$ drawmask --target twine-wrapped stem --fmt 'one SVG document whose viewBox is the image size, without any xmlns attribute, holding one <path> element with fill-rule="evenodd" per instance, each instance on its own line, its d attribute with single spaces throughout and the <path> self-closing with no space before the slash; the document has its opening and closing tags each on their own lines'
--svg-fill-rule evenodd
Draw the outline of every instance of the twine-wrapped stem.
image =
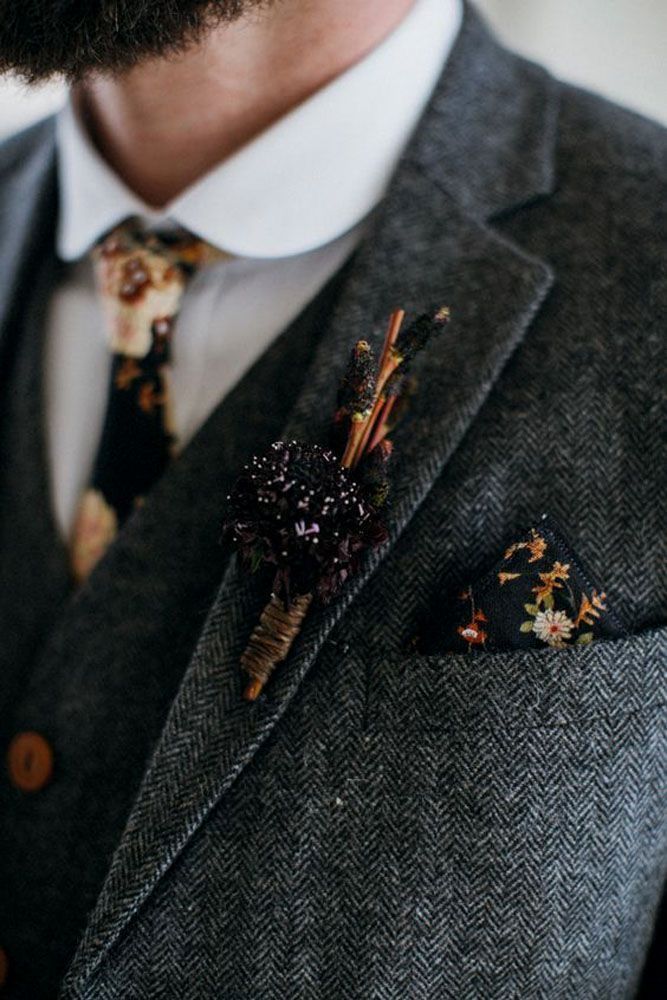
<svg viewBox="0 0 667 1000">
<path fill-rule="evenodd" d="M 313 599 L 313 595 L 309 594 L 296 597 L 286 609 L 283 601 L 274 594 L 263 611 L 259 622 L 252 633 L 247 647 L 241 658 L 241 667 L 251 677 L 243 693 L 244 700 L 254 701 L 259 695 L 278 664 L 285 660 L 301 628 L 304 619 Z"/>
</svg>

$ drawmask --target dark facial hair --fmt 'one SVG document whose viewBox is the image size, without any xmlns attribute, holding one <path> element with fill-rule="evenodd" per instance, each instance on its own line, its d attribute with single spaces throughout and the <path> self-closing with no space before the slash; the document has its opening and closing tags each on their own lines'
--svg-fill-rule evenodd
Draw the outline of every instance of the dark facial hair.
<svg viewBox="0 0 667 1000">
<path fill-rule="evenodd" d="M 198 41 L 217 24 L 235 21 L 252 9 L 270 5 L 270 0 L 130 0 L 0 0 L 0 72 L 13 71 L 30 83 L 61 75 L 73 82 L 92 72 L 120 72 L 148 58 L 177 54 Z"/>
</svg>

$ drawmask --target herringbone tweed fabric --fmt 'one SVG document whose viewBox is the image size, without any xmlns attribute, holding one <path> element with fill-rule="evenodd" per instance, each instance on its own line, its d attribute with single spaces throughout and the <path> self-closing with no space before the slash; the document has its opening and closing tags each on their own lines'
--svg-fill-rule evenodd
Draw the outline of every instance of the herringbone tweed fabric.
<svg viewBox="0 0 667 1000">
<path fill-rule="evenodd" d="M 320 342 L 285 433 L 319 439 L 325 428 L 351 338 L 362 333 L 378 342 L 387 313 L 399 303 L 412 312 L 446 301 L 455 319 L 417 371 L 420 384 L 410 419 L 397 431 L 389 546 L 370 557 L 336 603 L 311 615 L 292 653 L 257 704 L 242 704 L 238 658 L 267 594 L 230 564 L 211 608 L 62 990 L 62 1000 L 615 1000 L 636 997 L 667 871 L 667 480 L 665 457 L 665 206 L 667 202 L 667 137 L 661 128 L 567 86 L 498 47 L 468 6 L 461 36 Z M 514 651 L 477 656 L 414 653 L 411 641 L 429 617 L 441 614 L 441 595 L 486 570 L 515 532 L 545 511 L 552 512 L 630 627 L 629 637 L 571 649 Z"/>
<path fill-rule="evenodd" d="M 44 307 L 54 286 L 53 260 L 33 271 L 33 298 L 23 318 L 20 351 L 1 391 L 5 398 L 0 450 L 6 454 L 0 491 L 0 547 L 4 587 L 0 589 L 0 755 L 14 733 L 36 728 L 54 746 L 55 778 L 39 795 L 25 796 L 5 780 L 0 782 L 0 940 L 11 960 L 10 998 L 53 999 L 102 885 L 145 768 L 194 647 L 231 551 L 221 544 L 221 512 L 227 494 L 249 451 L 266 448 L 280 431 L 323 322 L 350 267 L 343 267 L 214 411 L 155 488 L 140 515 L 127 525 L 88 585 L 71 591 L 70 560 L 51 514 L 39 431 L 41 420 L 40 363 Z M 278 383 L 287 390 L 270 408 L 262 405 Z M 256 408 L 262 417 L 249 422 L 245 415 Z"/>
</svg>

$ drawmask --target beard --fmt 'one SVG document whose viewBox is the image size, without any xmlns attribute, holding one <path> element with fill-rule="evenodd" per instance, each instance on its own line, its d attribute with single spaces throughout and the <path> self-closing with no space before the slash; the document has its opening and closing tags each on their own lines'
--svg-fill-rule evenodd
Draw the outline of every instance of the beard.
<svg viewBox="0 0 667 1000">
<path fill-rule="evenodd" d="M 13 72 L 29 83 L 36 83 L 59 75 L 74 83 L 91 73 L 118 73 L 144 60 L 178 54 L 198 42 L 214 27 L 237 20 L 252 10 L 269 6 L 274 0 L 127 0 L 14 0 L 0 0 L 0 73 Z"/>
</svg>

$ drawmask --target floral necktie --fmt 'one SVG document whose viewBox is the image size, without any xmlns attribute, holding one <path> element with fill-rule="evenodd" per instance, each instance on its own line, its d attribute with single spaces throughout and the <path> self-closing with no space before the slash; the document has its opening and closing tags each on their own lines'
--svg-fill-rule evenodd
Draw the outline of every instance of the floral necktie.
<svg viewBox="0 0 667 1000">
<path fill-rule="evenodd" d="M 128 220 L 108 235 L 93 251 L 97 283 L 105 314 L 107 334 L 113 357 L 107 407 L 90 484 L 81 498 L 74 522 L 70 551 L 72 575 L 77 583 L 83 581 L 104 553 L 124 521 L 160 477 L 177 448 L 170 407 L 169 374 L 172 330 L 189 279 L 201 265 L 228 256 L 182 230 L 163 236 L 144 232 L 134 220 Z"/>
</svg>

